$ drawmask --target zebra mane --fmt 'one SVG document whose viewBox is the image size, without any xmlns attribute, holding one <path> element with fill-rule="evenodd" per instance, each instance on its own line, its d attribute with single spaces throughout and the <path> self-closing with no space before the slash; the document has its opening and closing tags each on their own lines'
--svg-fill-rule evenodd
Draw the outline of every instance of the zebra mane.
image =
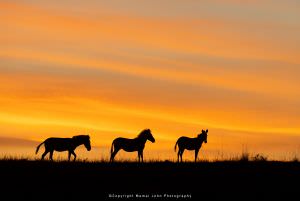
<svg viewBox="0 0 300 201">
<path fill-rule="evenodd" d="M 142 131 L 141 132 L 137 137 L 138 138 L 140 138 L 144 136 L 150 132 L 150 129 L 145 129 Z"/>
</svg>

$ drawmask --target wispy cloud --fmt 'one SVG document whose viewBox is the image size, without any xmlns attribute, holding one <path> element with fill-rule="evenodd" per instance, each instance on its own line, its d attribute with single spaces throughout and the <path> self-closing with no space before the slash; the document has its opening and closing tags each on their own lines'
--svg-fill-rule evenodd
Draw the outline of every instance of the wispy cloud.
<svg viewBox="0 0 300 201">
<path fill-rule="evenodd" d="M 21 147 L 26 146 L 24 147 L 32 146 L 36 146 L 38 142 L 31 140 L 19 138 L 7 137 L 0 137 L 0 146 L 4 147 L 7 146 L 17 146 Z"/>
</svg>

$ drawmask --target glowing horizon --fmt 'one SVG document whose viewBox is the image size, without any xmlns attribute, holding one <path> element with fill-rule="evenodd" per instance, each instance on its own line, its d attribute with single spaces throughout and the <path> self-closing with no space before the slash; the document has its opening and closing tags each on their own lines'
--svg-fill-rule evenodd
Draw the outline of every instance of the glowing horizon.
<svg viewBox="0 0 300 201">
<path fill-rule="evenodd" d="M 25 0 L 23 1 L 0 1 L 0 8 L 0 108 L 0 137 L 6 138 L 30 140 L 38 142 L 52 136 L 63 137 L 86 133 L 91 135 L 93 145 L 100 147 L 109 147 L 112 140 L 119 136 L 132 138 L 145 128 L 151 129 L 158 142 L 146 145 L 149 155 L 151 151 L 164 150 L 175 156 L 173 146 L 178 137 L 185 135 L 191 137 L 195 136 L 203 129 L 209 129 L 208 144 L 204 145 L 203 150 L 214 153 L 220 151 L 240 154 L 242 146 L 246 145 L 251 152 L 272 154 L 273 158 L 281 158 L 286 153 L 299 154 L 300 140 L 300 4 L 292 0 L 283 1 L 240 1 L 236 0 L 192 1 L 160 1 L 142 2 L 135 0 L 127 1 L 89 1 L 72 3 L 68 0 L 57 2 L 47 1 Z M 157 151 L 151 157 L 157 157 Z M 21 142 L 16 140 L 16 146 Z"/>
</svg>

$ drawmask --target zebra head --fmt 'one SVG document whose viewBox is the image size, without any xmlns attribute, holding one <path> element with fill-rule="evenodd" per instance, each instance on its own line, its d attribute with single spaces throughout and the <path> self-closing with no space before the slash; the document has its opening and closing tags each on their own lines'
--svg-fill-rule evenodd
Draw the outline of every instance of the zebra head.
<svg viewBox="0 0 300 201">
<path fill-rule="evenodd" d="M 147 139 L 153 143 L 155 142 L 155 139 L 152 134 L 150 129 L 147 129 Z"/>
<path fill-rule="evenodd" d="M 89 152 L 91 150 L 91 146 L 90 137 L 91 136 L 87 135 L 86 134 L 85 139 L 84 145 Z"/>
<path fill-rule="evenodd" d="M 199 138 L 206 143 L 207 143 L 207 142 L 208 128 L 206 131 L 202 130 L 202 133 L 198 135 L 198 139 Z"/>
</svg>

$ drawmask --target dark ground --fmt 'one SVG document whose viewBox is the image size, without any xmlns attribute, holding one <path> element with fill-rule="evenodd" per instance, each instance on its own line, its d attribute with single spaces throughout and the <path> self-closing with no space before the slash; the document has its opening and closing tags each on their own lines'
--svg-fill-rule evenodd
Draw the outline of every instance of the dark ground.
<svg viewBox="0 0 300 201">
<path fill-rule="evenodd" d="M 135 163 L 117 163 L 111 164 L 107 163 L 61 162 L 9 160 L 0 161 L 0 200 L 105 200 L 130 200 L 126 198 L 109 197 L 109 194 L 134 196 L 130 199 L 139 200 L 135 194 L 150 196 L 142 200 L 180 200 L 180 198 L 166 198 L 165 194 L 176 196 L 185 195 L 191 195 L 192 199 L 203 200 L 297 200 L 300 195 L 300 163 L 290 162 L 241 162 L 187 163 L 180 164 L 164 162 L 139 164 Z M 163 198 L 152 198 L 156 194 L 161 195 Z M 182 200 L 191 200 L 189 197 Z"/>
</svg>

